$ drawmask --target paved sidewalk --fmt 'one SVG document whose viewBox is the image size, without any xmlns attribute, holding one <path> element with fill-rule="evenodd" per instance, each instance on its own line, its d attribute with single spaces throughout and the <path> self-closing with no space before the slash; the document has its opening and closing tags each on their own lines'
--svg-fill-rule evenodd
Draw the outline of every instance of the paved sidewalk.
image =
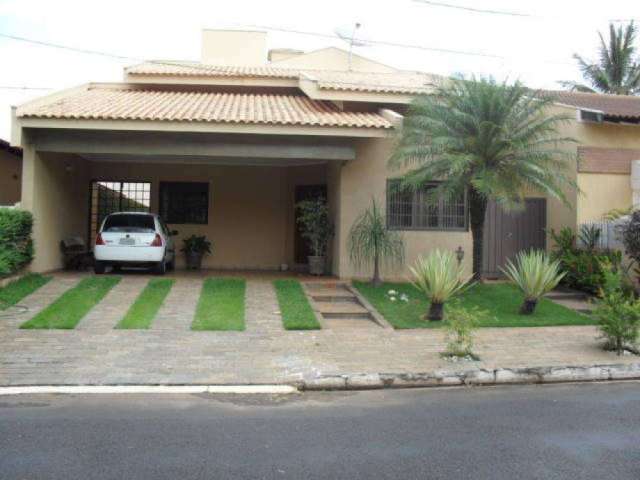
<svg viewBox="0 0 640 480">
<path fill-rule="evenodd" d="M 21 302 L 32 309 L 30 314 L 0 321 L 0 385 L 73 384 L 230 384 L 294 382 L 326 375 L 393 372 L 398 373 L 527 367 L 631 363 L 639 362 L 637 356 L 618 356 L 600 350 L 595 327 L 489 328 L 478 330 L 476 351 L 482 358 L 480 362 L 452 364 L 439 356 L 444 347 L 444 334 L 436 330 L 396 330 L 381 328 L 345 328 L 303 332 L 285 331 L 282 327 L 274 292 L 269 282 L 250 280 L 247 285 L 247 330 L 243 332 L 196 332 L 189 330 L 190 316 L 167 311 L 161 322 L 173 318 L 180 324 L 147 330 L 114 330 L 117 315 L 110 315 L 110 320 L 102 319 L 98 328 L 89 328 L 92 319 L 82 328 L 70 331 L 42 330 L 18 330 L 18 325 L 77 282 L 77 278 L 59 277 Z M 181 279 L 181 298 L 197 296 L 202 279 Z M 114 312 L 123 308 L 100 303 L 96 308 L 106 312 Z"/>
</svg>

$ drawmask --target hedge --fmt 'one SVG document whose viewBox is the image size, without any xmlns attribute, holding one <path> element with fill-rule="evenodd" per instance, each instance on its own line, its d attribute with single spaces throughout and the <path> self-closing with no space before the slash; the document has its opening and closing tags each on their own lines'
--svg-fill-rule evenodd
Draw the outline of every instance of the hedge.
<svg viewBox="0 0 640 480">
<path fill-rule="evenodd" d="M 13 274 L 32 260 L 33 256 L 33 246 L 31 237 L 33 222 L 33 218 L 31 213 L 26 211 L 6 208 L 0 208 L 0 276 L 7 276 Z"/>
</svg>

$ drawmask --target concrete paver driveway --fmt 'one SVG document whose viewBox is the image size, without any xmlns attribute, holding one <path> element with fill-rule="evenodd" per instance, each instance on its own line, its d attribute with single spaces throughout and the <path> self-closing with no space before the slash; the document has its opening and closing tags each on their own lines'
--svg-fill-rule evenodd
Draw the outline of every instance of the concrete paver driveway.
<svg viewBox="0 0 640 480">
<path fill-rule="evenodd" d="M 67 384 L 123 384 L 132 383 L 155 384 L 210 383 L 216 384 L 281 383 L 324 375 L 382 372 L 422 372 L 457 369 L 538 366 L 604 364 L 638 361 L 636 357 L 618 357 L 599 348 L 596 329 L 592 327 L 488 328 L 478 331 L 476 350 L 483 360 L 474 364 L 454 365 L 439 357 L 444 345 L 443 332 L 436 330 L 395 330 L 380 328 L 327 328 L 317 331 L 287 331 L 283 329 L 271 275 L 247 275 L 246 306 L 246 332 L 193 331 L 189 330 L 202 282 L 208 272 L 193 275 L 178 274 L 174 285 L 149 330 L 114 330 L 115 326 L 151 277 L 146 275 L 124 274 L 122 280 L 80 323 L 75 330 L 19 330 L 19 326 L 78 282 L 85 274 L 55 274 L 53 280 L 21 302 L 30 309 L 26 314 L 13 314 L 0 320 L 0 385 Z"/>
</svg>

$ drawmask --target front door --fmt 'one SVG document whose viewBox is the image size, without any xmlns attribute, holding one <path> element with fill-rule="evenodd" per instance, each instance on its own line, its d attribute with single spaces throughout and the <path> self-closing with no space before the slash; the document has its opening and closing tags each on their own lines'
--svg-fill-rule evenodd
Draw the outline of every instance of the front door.
<svg viewBox="0 0 640 480">
<path fill-rule="evenodd" d="M 537 249 L 545 250 L 546 246 L 546 200 L 538 198 L 525 199 L 525 210 L 517 212 L 508 212 L 494 202 L 489 202 L 485 219 L 483 254 L 483 270 L 485 276 L 495 278 L 504 276 L 499 268 L 504 266 L 508 260 L 512 260 L 517 253 L 524 250 Z"/>
<path fill-rule="evenodd" d="M 310 242 L 302 236 L 301 228 L 298 222 L 299 213 L 296 208 L 294 217 L 295 225 L 295 238 L 294 242 L 295 262 L 297 264 L 307 264 L 307 257 L 312 254 Z M 327 189 L 326 185 L 301 185 L 295 187 L 295 204 L 305 200 L 312 200 L 321 197 L 327 200 Z"/>
</svg>

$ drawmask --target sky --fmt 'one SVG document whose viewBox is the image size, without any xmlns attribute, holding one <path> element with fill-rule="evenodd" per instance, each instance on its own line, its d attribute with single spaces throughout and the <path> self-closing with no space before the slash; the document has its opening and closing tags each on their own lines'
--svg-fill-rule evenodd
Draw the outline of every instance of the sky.
<svg viewBox="0 0 640 480">
<path fill-rule="evenodd" d="M 580 75 L 572 56 L 576 52 L 588 58 L 596 58 L 599 30 L 606 33 L 609 21 L 640 17 L 637 0 L 611 0 L 604 2 L 589 0 L 444 0 L 436 2 L 512 14 L 483 13 L 434 5 L 415 0 L 210 0 L 206 1 L 120 0 L 101 1 L 87 0 L 0 0 L 0 33 L 50 43 L 126 57 L 119 59 L 104 55 L 82 53 L 23 42 L 0 36 L 0 138 L 10 138 L 10 107 L 52 92 L 91 81 L 120 81 L 123 77 L 123 68 L 144 59 L 199 60 L 201 29 L 207 28 L 263 27 L 321 33 L 323 37 L 270 30 L 268 40 L 270 48 L 291 48 L 310 50 L 331 46 L 348 47 L 334 32 L 352 31 L 356 22 L 362 24 L 356 36 L 365 40 L 428 47 L 421 49 L 374 44 L 354 48 L 354 52 L 399 68 L 449 75 L 456 73 L 494 76 L 499 79 L 520 80 L 535 88 L 558 88 L 558 80 L 580 80 Z M 23 86 L 43 90 L 22 90 Z M 428 49 L 445 49 L 449 52 Z"/>
</svg>

